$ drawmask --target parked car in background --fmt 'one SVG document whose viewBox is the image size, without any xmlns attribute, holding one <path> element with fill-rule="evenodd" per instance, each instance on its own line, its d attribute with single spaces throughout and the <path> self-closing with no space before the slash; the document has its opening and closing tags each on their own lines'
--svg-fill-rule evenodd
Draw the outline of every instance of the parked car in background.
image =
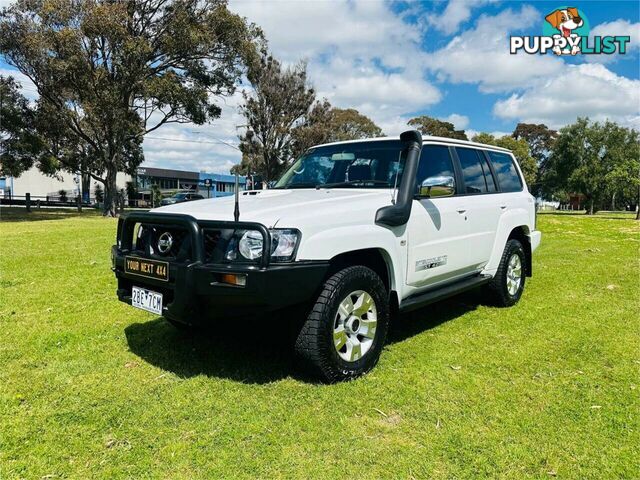
<svg viewBox="0 0 640 480">
<path fill-rule="evenodd" d="M 174 194 L 172 197 L 165 198 L 161 201 L 161 205 L 163 206 L 176 204 L 194 200 L 201 200 L 205 198 L 201 195 L 195 193 L 182 192 Z"/>
</svg>

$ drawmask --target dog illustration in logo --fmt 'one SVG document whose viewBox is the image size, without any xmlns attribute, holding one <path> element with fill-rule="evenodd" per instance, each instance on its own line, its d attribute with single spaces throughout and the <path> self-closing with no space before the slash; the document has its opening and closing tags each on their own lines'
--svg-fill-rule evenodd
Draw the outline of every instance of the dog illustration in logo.
<svg viewBox="0 0 640 480">
<path fill-rule="evenodd" d="M 560 31 L 561 35 L 554 35 L 553 38 L 562 37 L 567 39 L 580 37 L 572 31 L 584 25 L 584 21 L 580 16 L 577 8 L 573 7 L 568 7 L 564 9 L 558 9 L 548 14 L 545 18 L 554 28 Z M 568 54 L 575 55 L 581 51 L 579 45 L 577 45 L 563 51 L 559 46 L 553 47 L 553 52 L 557 55 Z"/>
</svg>

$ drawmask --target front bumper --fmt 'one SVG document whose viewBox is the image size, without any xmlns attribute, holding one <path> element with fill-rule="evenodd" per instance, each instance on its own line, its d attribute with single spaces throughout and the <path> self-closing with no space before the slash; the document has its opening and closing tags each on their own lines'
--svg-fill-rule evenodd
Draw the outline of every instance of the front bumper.
<svg viewBox="0 0 640 480">
<path fill-rule="evenodd" d="M 112 258 L 113 268 L 118 284 L 117 295 L 120 300 L 131 305 L 131 293 L 133 285 L 163 293 L 163 315 L 173 320 L 190 324 L 200 324 L 217 319 L 250 316 L 304 303 L 316 295 L 329 268 L 329 261 L 306 261 L 269 264 L 268 257 L 259 264 L 207 264 L 202 245 L 202 225 L 191 217 L 182 215 L 164 215 L 148 213 L 130 215 L 121 221 L 118 228 L 118 245 L 112 246 Z M 193 258 L 185 262 L 169 262 L 168 281 L 143 277 L 125 272 L 125 256 L 145 257 L 132 252 L 131 237 L 134 223 L 148 221 L 170 225 L 183 224 L 190 232 L 193 249 Z M 217 224 L 235 228 L 254 228 L 262 232 L 269 241 L 269 232 L 263 225 L 231 222 L 206 222 L 207 227 Z M 246 284 L 242 287 L 219 282 L 221 274 L 246 274 Z"/>
</svg>

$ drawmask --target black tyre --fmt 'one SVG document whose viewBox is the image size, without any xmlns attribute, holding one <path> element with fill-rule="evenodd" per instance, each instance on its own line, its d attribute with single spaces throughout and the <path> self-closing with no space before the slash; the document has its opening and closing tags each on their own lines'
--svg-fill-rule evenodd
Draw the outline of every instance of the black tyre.
<svg viewBox="0 0 640 480">
<path fill-rule="evenodd" d="M 512 239 L 507 242 L 498 268 L 494 277 L 488 285 L 488 289 L 494 304 L 501 307 L 508 307 L 516 304 L 519 300 L 524 289 L 526 276 L 526 255 L 522 245 L 517 239 Z"/>
<path fill-rule="evenodd" d="M 355 378 L 365 373 L 375 366 L 380 356 L 386 337 L 389 325 L 389 309 L 388 294 L 379 276 L 369 268 L 362 266 L 352 266 L 335 273 L 326 281 L 320 294 L 298 335 L 295 344 L 296 353 L 313 372 L 328 382 L 337 382 Z"/>
</svg>

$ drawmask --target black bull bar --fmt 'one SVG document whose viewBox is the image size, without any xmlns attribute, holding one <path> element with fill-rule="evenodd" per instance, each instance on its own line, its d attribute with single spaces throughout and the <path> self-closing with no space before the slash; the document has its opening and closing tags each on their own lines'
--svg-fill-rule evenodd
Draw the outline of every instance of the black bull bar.
<svg viewBox="0 0 640 480">
<path fill-rule="evenodd" d="M 203 229 L 252 230 L 260 232 L 263 238 L 263 248 L 262 255 L 258 263 L 261 268 L 266 268 L 269 264 L 270 257 L 271 235 L 266 226 L 260 223 L 253 222 L 206 220 L 197 220 L 192 216 L 184 214 L 176 214 L 141 212 L 134 212 L 119 217 L 117 232 L 118 247 L 123 254 L 130 252 L 133 248 L 133 236 L 135 225 L 139 223 L 172 226 L 180 226 L 188 230 L 191 243 L 192 261 L 196 263 L 204 263 L 205 257 L 203 235 Z"/>
</svg>

